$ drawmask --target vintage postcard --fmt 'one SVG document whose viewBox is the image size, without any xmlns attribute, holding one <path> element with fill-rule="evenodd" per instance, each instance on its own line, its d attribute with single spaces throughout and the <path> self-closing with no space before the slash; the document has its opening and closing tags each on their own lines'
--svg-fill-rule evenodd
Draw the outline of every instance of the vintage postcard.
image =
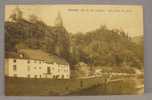
<svg viewBox="0 0 152 100">
<path fill-rule="evenodd" d="M 71 96 L 75 95 L 79 96 L 96 95 L 127 95 L 131 94 L 136 95 L 144 94 L 144 42 L 143 19 L 143 7 L 140 5 L 71 5 L 73 4 L 65 5 L 5 5 L 5 94 L 8 96 Z"/>
</svg>

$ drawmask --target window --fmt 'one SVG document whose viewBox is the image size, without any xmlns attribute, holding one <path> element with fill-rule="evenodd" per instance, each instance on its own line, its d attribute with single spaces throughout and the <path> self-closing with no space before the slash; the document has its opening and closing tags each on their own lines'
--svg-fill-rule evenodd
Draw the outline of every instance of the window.
<svg viewBox="0 0 152 100">
<path fill-rule="evenodd" d="M 56 79 L 60 78 L 59 77 L 59 75 L 56 75 Z"/>
<path fill-rule="evenodd" d="M 64 75 L 62 75 L 62 79 L 64 79 Z"/>
<path fill-rule="evenodd" d="M 36 78 L 37 78 L 37 75 L 33 76 Z"/>
<path fill-rule="evenodd" d="M 30 78 L 30 74 L 28 74 L 28 78 Z"/>
<path fill-rule="evenodd" d="M 13 70 L 16 71 L 17 70 L 16 65 L 13 65 Z"/>
<path fill-rule="evenodd" d="M 17 74 L 14 74 L 14 77 L 17 77 Z"/>
<path fill-rule="evenodd" d="M 15 64 L 16 60 L 16 59 L 14 59 L 13 61 Z"/>
<path fill-rule="evenodd" d="M 54 80 L 56 77 L 54 74 L 53 76 Z"/>
<path fill-rule="evenodd" d="M 28 60 L 27 63 L 30 63 L 30 60 Z"/>
<path fill-rule="evenodd" d="M 47 73 L 50 74 L 51 72 L 50 67 L 47 67 Z"/>
</svg>

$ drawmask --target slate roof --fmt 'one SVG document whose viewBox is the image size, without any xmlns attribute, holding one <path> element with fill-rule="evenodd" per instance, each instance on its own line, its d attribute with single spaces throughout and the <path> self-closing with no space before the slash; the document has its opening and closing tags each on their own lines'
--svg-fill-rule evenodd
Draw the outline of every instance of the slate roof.
<svg viewBox="0 0 152 100">
<path fill-rule="evenodd" d="M 22 54 L 24 59 L 26 59 L 39 60 L 46 61 L 48 63 L 54 63 L 54 62 L 58 64 L 62 64 L 66 65 L 69 63 L 64 59 L 60 58 L 54 55 L 52 55 L 39 49 L 19 49 L 17 53 L 13 52 L 7 52 L 6 54 L 6 58 L 20 58 L 20 54 Z"/>
</svg>

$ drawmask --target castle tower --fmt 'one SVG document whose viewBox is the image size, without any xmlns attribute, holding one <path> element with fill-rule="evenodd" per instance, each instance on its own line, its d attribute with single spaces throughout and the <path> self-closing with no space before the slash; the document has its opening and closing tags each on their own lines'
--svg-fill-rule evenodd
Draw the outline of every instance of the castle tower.
<svg viewBox="0 0 152 100">
<path fill-rule="evenodd" d="M 13 12 L 10 16 L 10 20 L 14 21 L 20 19 L 22 19 L 23 15 L 23 14 L 19 7 L 17 5 L 16 7 L 13 11 Z"/>
<path fill-rule="evenodd" d="M 23 16 L 22 12 L 19 7 L 20 6 L 16 6 L 16 8 L 14 10 L 14 14 L 16 15 L 16 19 L 21 19 Z"/>
<path fill-rule="evenodd" d="M 64 25 L 63 24 L 62 18 L 60 13 L 59 11 L 55 20 L 55 25 L 56 27 L 60 27 Z"/>
</svg>

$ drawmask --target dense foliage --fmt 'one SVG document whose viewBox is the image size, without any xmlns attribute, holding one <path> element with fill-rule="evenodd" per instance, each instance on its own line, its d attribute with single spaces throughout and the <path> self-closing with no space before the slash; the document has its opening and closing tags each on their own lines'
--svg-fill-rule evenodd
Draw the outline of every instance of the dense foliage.
<svg viewBox="0 0 152 100">
<path fill-rule="evenodd" d="M 13 22 L 5 22 L 5 30 L 6 38 L 5 36 L 6 46 L 6 51 L 16 51 L 17 49 L 26 48 L 36 49 L 40 49 L 44 51 L 58 56 L 67 59 L 69 55 L 69 45 L 70 47 L 69 37 L 67 32 L 64 27 L 52 27 L 48 26 L 40 20 L 28 21 L 24 19 L 20 19 Z"/>
<path fill-rule="evenodd" d="M 90 64 L 98 66 L 98 65 L 105 66 L 131 66 L 135 67 L 140 68 L 143 66 L 143 39 L 140 40 L 138 44 L 133 42 L 131 37 L 130 37 L 123 32 L 124 31 L 116 30 L 110 30 L 105 27 L 106 26 L 102 26 L 98 29 L 94 30 L 94 31 L 83 34 L 79 33 L 72 36 L 72 50 L 73 62 L 75 63 L 79 63 L 77 62 L 82 61 L 88 64 Z"/>
</svg>

